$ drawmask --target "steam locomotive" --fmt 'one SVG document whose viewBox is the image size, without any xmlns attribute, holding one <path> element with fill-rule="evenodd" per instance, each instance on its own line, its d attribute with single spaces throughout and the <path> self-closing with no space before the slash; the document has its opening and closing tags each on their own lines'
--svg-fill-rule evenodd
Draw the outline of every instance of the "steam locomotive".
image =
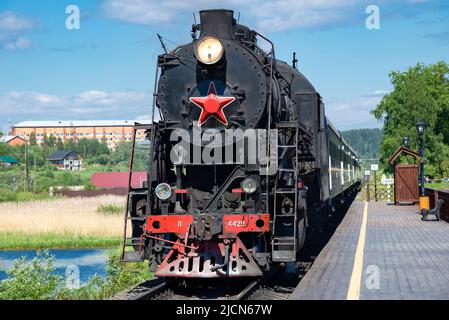
<svg viewBox="0 0 449 320">
<path fill-rule="evenodd" d="M 153 114 L 159 111 L 160 118 L 145 129 L 151 145 L 147 184 L 141 188 L 130 188 L 126 221 L 130 221 L 133 235 L 124 237 L 122 261 L 149 261 L 150 268 L 159 277 L 218 278 L 223 277 L 259 277 L 277 264 L 294 263 L 310 234 L 321 230 L 330 216 L 359 186 L 361 175 L 360 164 L 356 154 L 326 117 L 324 105 L 319 94 L 308 80 L 297 70 L 295 57 L 292 66 L 276 58 L 273 43 L 258 32 L 236 22 L 231 10 L 200 10 L 200 23 L 192 26 L 192 41 L 158 56 Z M 260 48 L 260 43 L 265 43 L 265 49 Z"/>
</svg>

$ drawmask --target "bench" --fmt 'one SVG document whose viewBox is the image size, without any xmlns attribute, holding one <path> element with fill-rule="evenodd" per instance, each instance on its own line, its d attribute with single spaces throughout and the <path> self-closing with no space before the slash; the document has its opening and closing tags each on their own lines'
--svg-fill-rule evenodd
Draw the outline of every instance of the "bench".
<svg viewBox="0 0 449 320">
<path fill-rule="evenodd" d="M 421 209 L 422 221 L 428 221 L 428 217 L 429 215 L 433 215 L 435 216 L 437 221 L 441 220 L 440 219 L 440 211 L 441 207 L 444 203 L 445 202 L 441 199 L 438 199 L 438 200 L 434 208 L 429 210 L 427 209 Z"/>
</svg>

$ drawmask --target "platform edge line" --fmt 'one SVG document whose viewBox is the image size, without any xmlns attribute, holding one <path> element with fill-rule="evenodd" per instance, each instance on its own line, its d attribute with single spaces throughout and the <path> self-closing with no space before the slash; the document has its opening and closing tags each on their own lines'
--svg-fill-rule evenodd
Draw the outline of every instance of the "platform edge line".
<svg viewBox="0 0 449 320">
<path fill-rule="evenodd" d="M 366 200 L 365 203 L 362 221 L 354 260 L 354 264 L 351 277 L 347 294 L 347 300 L 360 300 L 360 293 L 362 276 L 364 253 L 367 221 L 368 209 L 368 203 Z"/>
</svg>

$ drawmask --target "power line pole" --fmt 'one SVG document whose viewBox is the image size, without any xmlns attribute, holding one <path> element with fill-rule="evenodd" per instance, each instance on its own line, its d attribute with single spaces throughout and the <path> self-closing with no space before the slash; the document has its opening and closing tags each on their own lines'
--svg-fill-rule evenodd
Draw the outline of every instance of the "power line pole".
<svg viewBox="0 0 449 320">
<path fill-rule="evenodd" d="M 25 169 L 24 167 L 25 172 L 24 185 L 24 190 L 25 192 L 28 191 L 28 173 L 27 156 L 27 141 L 25 144 L 25 158 L 24 156 L 25 162 Z"/>
<path fill-rule="evenodd" d="M 33 192 L 36 193 L 36 156 L 34 153 L 34 169 L 33 184 Z"/>
</svg>

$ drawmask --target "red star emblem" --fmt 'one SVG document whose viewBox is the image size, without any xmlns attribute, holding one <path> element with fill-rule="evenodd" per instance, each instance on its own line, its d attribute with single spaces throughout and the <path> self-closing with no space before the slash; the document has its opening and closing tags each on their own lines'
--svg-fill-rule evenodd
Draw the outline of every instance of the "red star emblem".
<svg viewBox="0 0 449 320">
<path fill-rule="evenodd" d="M 223 124 L 225 125 L 229 124 L 223 112 L 223 109 L 234 101 L 236 97 L 220 97 L 216 95 L 215 85 L 212 81 L 209 86 L 208 93 L 206 97 L 191 97 L 190 101 L 200 108 L 201 108 L 201 113 L 198 121 L 198 125 L 201 126 L 205 122 L 211 117 L 214 117 Z"/>
</svg>

